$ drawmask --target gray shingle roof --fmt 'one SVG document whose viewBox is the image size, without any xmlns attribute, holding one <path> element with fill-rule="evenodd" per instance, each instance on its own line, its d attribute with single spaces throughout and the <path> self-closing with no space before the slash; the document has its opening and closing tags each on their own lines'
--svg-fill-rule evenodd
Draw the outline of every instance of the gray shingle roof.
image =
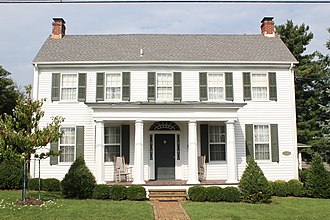
<svg viewBox="0 0 330 220">
<path fill-rule="evenodd" d="M 265 37 L 261 35 L 179 35 L 175 34 L 171 35 L 145 34 L 128 34 L 126 35 L 67 35 L 60 39 L 53 39 L 49 37 L 44 44 L 35 58 L 33 62 L 59 62 L 80 61 L 84 62 L 89 61 L 217 61 L 222 62 L 226 61 L 235 62 L 296 62 L 296 60 L 279 37 Z M 140 57 L 140 49 L 143 49 L 144 55 Z"/>
</svg>

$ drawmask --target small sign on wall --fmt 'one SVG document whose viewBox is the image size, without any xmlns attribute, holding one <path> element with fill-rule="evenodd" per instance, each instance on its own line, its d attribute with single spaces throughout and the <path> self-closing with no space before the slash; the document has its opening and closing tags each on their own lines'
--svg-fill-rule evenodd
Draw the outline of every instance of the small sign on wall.
<svg viewBox="0 0 330 220">
<path fill-rule="evenodd" d="M 284 156 L 288 156 L 291 155 L 291 152 L 289 151 L 285 151 L 282 153 Z"/>
</svg>

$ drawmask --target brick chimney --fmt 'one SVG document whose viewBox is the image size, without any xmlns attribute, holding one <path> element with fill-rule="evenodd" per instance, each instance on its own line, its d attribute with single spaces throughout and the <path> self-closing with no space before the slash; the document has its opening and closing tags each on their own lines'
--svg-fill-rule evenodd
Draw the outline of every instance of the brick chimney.
<svg viewBox="0 0 330 220">
<path fill-rule="evenodd" d="M 66 26 L 65 28 L 65 22 L 63 18 L 53 18 L 52 29 L 52 36 L 50 36 L 54 39 L 60 39 L 64 37 L 65 35 Z"/>
<path fill-rule="evenodd" d="M 264 17 L 261 21 L 261 34 L 267 37 L 275 37 L 274 24 L 273 17 Z"/>
</svg>

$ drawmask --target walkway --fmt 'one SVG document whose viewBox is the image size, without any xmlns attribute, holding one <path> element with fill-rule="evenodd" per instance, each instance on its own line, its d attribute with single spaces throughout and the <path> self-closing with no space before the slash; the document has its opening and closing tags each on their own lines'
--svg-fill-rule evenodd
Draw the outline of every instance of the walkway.
<svg viewBox="0 0 330 220">
<path fill-rule="evenodd" d="M 154 211 L 155 220 L 190 220 L 190 218 L 182 206 L 180 202 L 172 201 L 151 201 L 153 202 L 149 202 L 153 205 Z"/>
</svg>

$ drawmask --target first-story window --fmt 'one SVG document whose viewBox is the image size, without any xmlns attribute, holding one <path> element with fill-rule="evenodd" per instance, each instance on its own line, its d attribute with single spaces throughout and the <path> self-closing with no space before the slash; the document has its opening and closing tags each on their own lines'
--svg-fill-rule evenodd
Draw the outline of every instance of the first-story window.
<svg viewBox="0 0 330 220">
<path fill-rule="evenodd" d="M 121 85 L 122 87 L 121 78 L 121 73 L 108 73 L 110 74 L 106 74 L 106 99 L 109 100 L 116 100 L 121 99 Z"/>
<path fill-rule="evenodd" d="M 208 90 L 209 100 L 223 100 L 225 96 L 224 95 L 224 74 L 222 73 L 208 73 Z"/>
<path fill-rule="evenodd" d="M 211 161 L 222 161 L 226 160 L 226 141 L 225 126 L 223 125 L 210 125 L 209 128 L 209 147 L 210 157 L 209 157 Z"/>
<path fill-rule="evenodd" d="M 77 89 L 78 83 L 77 74 L 62 74 L 61 87 L 61 100 L 77 100 Z"/>
<path fill-rule="evenodd" d="M 172 73 L 157 73 L 157 99 L 160 100 L 169 100 L 169 101 L 173 100 L 173 82 Z"/>
<path fill-rule="evenodd" d="M 105 153 L 104 158 L 105 156 L 105 162 L 112 162 L 114 161 L 114 157 L 120 156 L 121 136 L 121 131 L 120 126 L 112 126 L 108 127 L 105 127 L 105 131 L 104 129 L 105 134 L 104 138 L 105 146 Z"/>
<path fill-rule="evenodd" d="M 254 149 L 255 155 L 255 159 L 258 160 L 269 160 L 270 158 L 270 134 L 269 125 L 254 125 L 254 145 L 255 151 Z"/>
<path fill-rule="evenodd" d="M 265 73 L 252 73 L 252 78 L 251 82 L 252 90 L 252 100 L 267 100 L 268 98 L 268 81 L 267 74 Z"/>
<path fill-rule="evenodd" d="M 71 128 L 61 128 L 62 136 L 60 139 L 60 146 L 59 146 L 61 154 L 60 155 L 60 162 L 73 162 L 74 160 L 75 154 L 74 156 L 75 148 L 75 128 L 73 127 Z"/>
</svg>

